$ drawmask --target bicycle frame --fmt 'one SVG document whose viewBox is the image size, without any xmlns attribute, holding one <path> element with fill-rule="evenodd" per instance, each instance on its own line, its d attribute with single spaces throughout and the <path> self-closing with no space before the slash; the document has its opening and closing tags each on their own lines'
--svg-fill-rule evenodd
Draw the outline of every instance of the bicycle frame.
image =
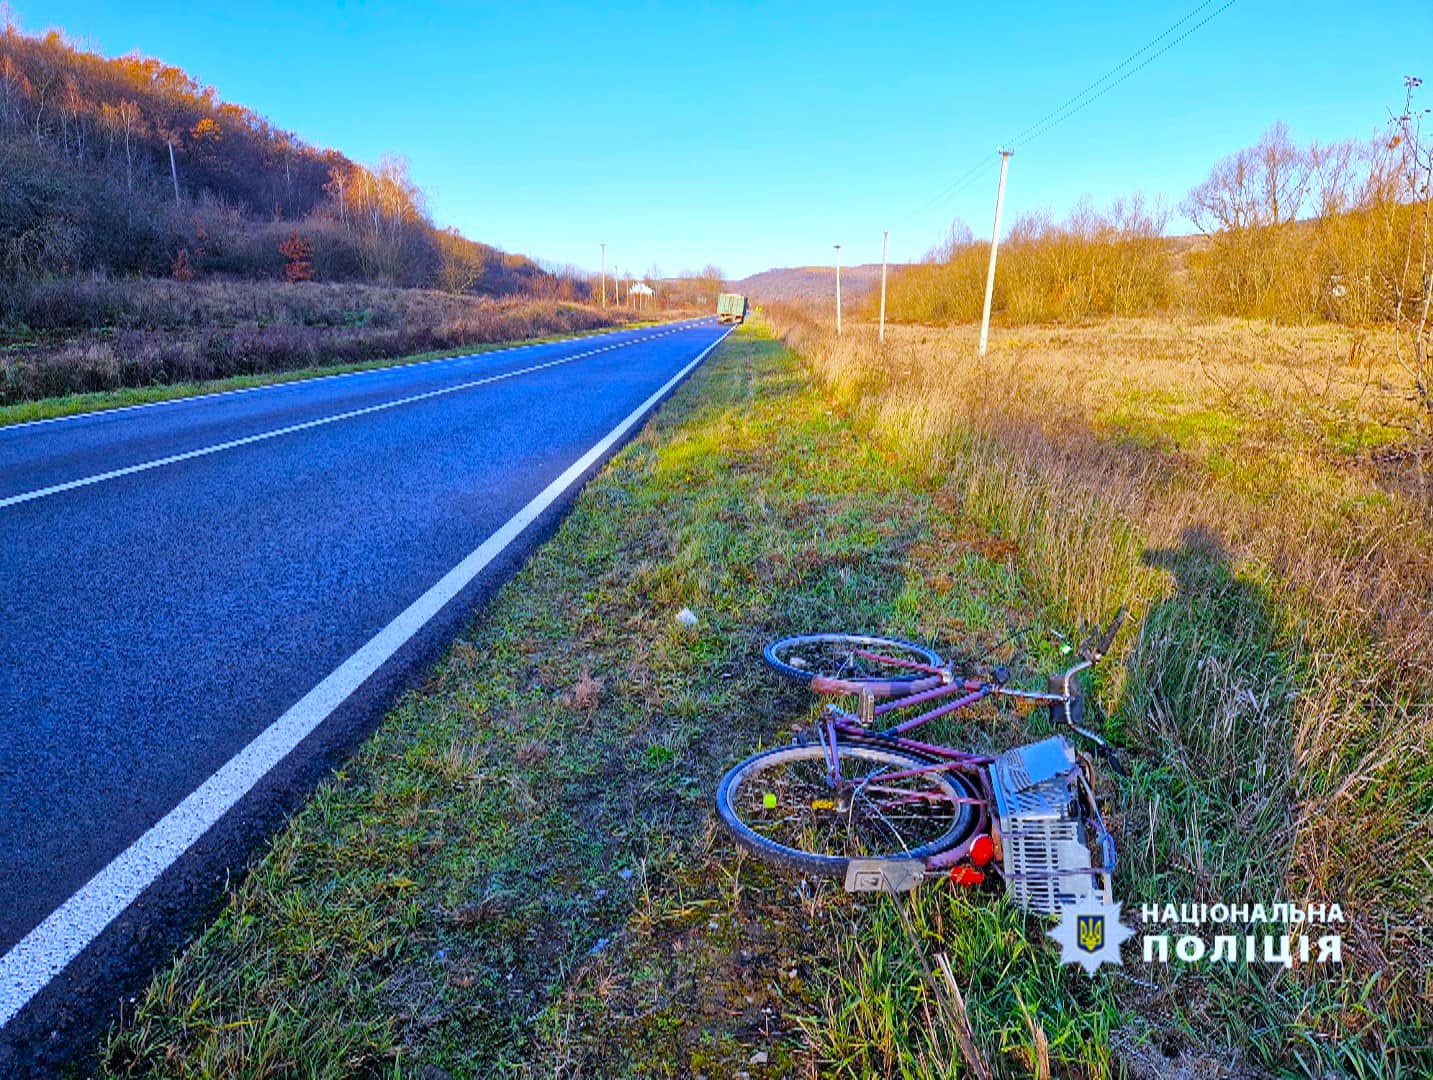
<svg viewBox="0 0 1433 1080">
<path fill-rule="evenodd" d="M 930 869 L 946 869 L 967 858 L 974 840 L 990 833 L 992 792 L 984 768 L 993 758 L 902 737 L 892 732 L 874 732 L 840 710 L 828 705 L 828 714 L 820 729 L 830 783 L 837 791 L 849 787 L 850 783 L 840 775 L 838 745 L 842 734 L 855 741 L 876 742 L 885 748 L 936 760 L 923 767 L 882 773 L 862 783 L 858 789 L 868 789 L 872 780 L 894 783 L 912 777 L 938 772 L 959 771 L 966 779 L 974 782 L 979 797 L 940 797 L 945 800 L 974 807 L 977 817 L 974 828 L 962 843 L 926 858 L 925 865 Z M 936 719 L 937 712 L 915 719 L 920 724 Z M 900 792 L 904 798 L 920 797 L 907 792 Z M 917 725 L 909 722 L 901 727 L 906 729 Z M 979 700 L 979 696 L 970 695 L 970 701 Z"/>
<path fill-rule="evenodd" d="M 1088 657 L 1050 681 L 1060 686 L 1060 692 L 1040 692 L 1008 687 L 1000 683 L 951 678 L 949 670 L 940 671 L 946 684 L 875 705 L 873 692 L 862 694 L 861 715 L 852 714 L 830 703 L 819 729 L 830 785 L 839 791 L 851 785 L 840 774 L 839 740 L 843 735 L 852 741 L 877 744 L 885 748 L 932 760 L 928 766 L 877 774 L 860 783 L 856 790 L 869 790 L 872 781 L 894 782 L 930 773 L 957 771 L 975 784 L 979 797 L 938 798 L 975 807 L 978 821 L 963 842 L 924 859 L 927 870 L 945 870 L 968 858 L 973 843 L 991 832 L 993 792 L 987 770 L 995 758 L 908 738 L 907 732 L 995 695 L 1052 705 L 1064 705 L 1067 725 L 1103 746 L 1105 741 L 1075 724 L 1069 708 L 1078 694 L 1070 692 L 1073 677 L 1094 664 Z M 1114 873 L 1115 851 L 1088 780 L 1082 773 L 1079 784 L 1104 864 L 1074 873 Z M 936 706 L 884 729 L 872 729 L 875 718 L 936 702 Z M 861 656 L 926 672 L 938 671 L 925 665 L 859 651 Z M 901 793 L 906 799 L 922 797 L 908 792 Z"/>
<path fill-rule="evenodd" d="M 998 682 L 984 682 L 967 679 L 955 680 L 949 670 L 857 650 L 857 655 L 896 666 L 940 674 L 944 681 L 943 685 L 892 698 L 891 684 L 873 684 L 868 693 L 862 695 L 862 716 L 856 719 L 868 727 L 875 719 L 896 710 L 903 710 L 964 692 L 964 696 L 927 714 L 923 714 L 887 729 L 885 733 L 896 734 L 973 704 L 988 696 L 997 695 L 1049 706 L 1061 705 L 1064 721 L 1071 729 L 1107 752 L 1111 749 L 1103 738 L 1078 724 L 1073 706 L 1079 699 L 1078 691 L 1071 688 L 1074 677 L 1093 666 L 1099 654 L 1093 659 L 1086 657 L 1050 680 L 1050 685 L 1059 687 L 1058 691 L 1033 691 L 1010 687 Z M 889 698 L 882 705 L 876 706 L 873 699 L 878 696 Z"/>
</svg>

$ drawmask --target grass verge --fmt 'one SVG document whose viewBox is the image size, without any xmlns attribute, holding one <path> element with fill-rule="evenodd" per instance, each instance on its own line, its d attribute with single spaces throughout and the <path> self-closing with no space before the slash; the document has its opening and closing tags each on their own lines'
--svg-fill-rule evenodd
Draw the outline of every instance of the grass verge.
<svg viewBox="0 0 1433 1080">
<path fill-rule="evenodd" d="M 636 329 L 655 324 L 639 323 L 541 336 L 518 341 L 500 341 L 361 362 L 314 366 L 292 371 L 278 371 L 191 382 L 153 385 L 66 395 L 0 406 L 0 427 L 54 418 L 230 391 L 406 365 L 440 359 L 479 354 L 530 345 L 570 340 L 610 332 L 615 329 Z"/>
<path fill-rule="evenodd" d="M 781 631 L 832 626 L 892 632 L 979 656 L 1022 627 L 1069 629 L 1049 600 L 1039 539 L 1009 528 L 976 489 L 943 486 L 861 432 L 781 343 L 749 331 L 730 339 L 584 491 L 567 521 L 452 648 L 422 688 L 401 700 L 363 751 L 275 839 L 208 930 L 160 974 L 102 1048 L 103 1073 L 294 1075 L 818 1075 L 1233 1075 L 1283 1067 L 1414 1074 L 1417 1026 L 1397 995 L 1361 1005 L 1355 988 L 1237 964 L 1212 983 L 1176 970 L 1091 978 L 1061 965 L 1042 928 L 994 895 L 932 888 L 898 904 L 776 874 L 741 856 L 712 825 L 711 792 L 726 766 L 812 716 L 810 700 L 772 684 L 760 671 L 759 644 Z M 1180 558 L 1191 585 L 1145 621 L 1132 666 L 1106 668 L 1095 697 L 1116 727 L 1153 686 L 1168 700 L 1188 701 L 1191 644 L 1234 666 L 1256 657 L 1260 690 L 1285 676 L 1276 621 L 1226 624 L 1259 583 L 1194 548 Z M 1208 842 L 1227 850 L 1218 866 L 1264 866 L 1251 889 L 1277 882 L 1261 845 L 1289 796 L 1241 802 L 1239 826 L 1186 816 L 1190 842 L 1145 825 L 1148 793 L 1164 793 L 1182 814 L 1207 809 L 1244 775 L 1210 777 L 1141 746 L 1133 785 L 1110 795 L 1114 827 L 1153 885 L 1121 875 L 1121 894 L 1182 896 Z M 977 748 L 1004 745 L 1040 730 L 1038 719 L 993 711 L 969 717 L 951 736 Z M 1025 678 L 1055 662 L 1054 646 L 1036 632 L 998 651 Z M 1106 560 L 1129 560 L 1131 577 L 1164 581 L 1164 570 L 1141 564 L 1142 539 L 1130 525 Z M 689 629 L 674 618 L 686 606 L 699 618 Z M 1244 887 L 1218 876 L 1209 888 Z"/>
</svg>

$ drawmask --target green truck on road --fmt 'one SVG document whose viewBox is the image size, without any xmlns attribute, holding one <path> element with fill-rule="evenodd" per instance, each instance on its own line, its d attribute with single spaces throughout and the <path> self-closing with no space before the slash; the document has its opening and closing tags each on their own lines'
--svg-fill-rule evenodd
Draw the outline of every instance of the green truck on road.
<svg viewBox="0 0 1433 1080">
<path fill-rule="evenodd" d="M 740 294 L 721 293 L 717 301 L 717 314 L 719 323 L 743 323 L 749 309 L 746 297 Z"/>
</svg>

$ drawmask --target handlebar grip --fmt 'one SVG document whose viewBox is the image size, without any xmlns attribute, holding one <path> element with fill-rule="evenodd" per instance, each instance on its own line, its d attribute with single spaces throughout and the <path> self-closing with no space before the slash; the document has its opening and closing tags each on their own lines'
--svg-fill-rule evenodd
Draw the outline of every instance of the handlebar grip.
<svg viewBox="0 0 1433 1080">
<path fill-rule="evenodd" d="M 1096 660 L 1102 657 L 1108 650 L 1122 625 L 1128 610 L 1122 607 L 1106 630 L 1093 644 L 1090 649 L 1090 658 Z"/>
<path fill-rule="evenodd" d="M 1128 779 L 1129 774 L 1112 748 L 1106 747 L 1102 756 L 1113 772 L 1121 779 Z"/>
</svg>

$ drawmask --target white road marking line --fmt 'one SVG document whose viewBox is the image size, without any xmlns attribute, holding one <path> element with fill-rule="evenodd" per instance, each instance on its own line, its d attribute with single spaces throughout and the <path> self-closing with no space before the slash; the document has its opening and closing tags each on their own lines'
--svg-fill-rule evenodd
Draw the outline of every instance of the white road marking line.
<svg viewBox="0 0 1433 1080">
<path fill-rule="evenodd" d="M 0 1029 L 4 1026 L 169 867 L 426 624 L 673 389 L 732 332 L 729 328 L 455 567 L 77 891 L 0 958 Z"/>
<path fill-rule="evenodd" d="M 641 330 L 617 329 L 579 335 L 558 341 L 532 342 L 408 363 L 396 363 L 360 370 L 192 395 L 107 409 L 98 409 L 0 426 L 0 439 L 16 430 L 89 418 L 114 416 L 139 410 L 199 402 L 236 395 L 296 388 L 334 380 L 367 376 L 407 369 L 416 369 L 437 364 L 454 364 L 481 357 L 498 356 L 528 349 L 571 344 L 629 333 L 637 333 Z M 680 328 L 698 325 L 706 319 L 684 320 L 669 325 Z"/>
<path fill-rule="evenodd" d="M 83 487 L 252 444 L 345 420 L 497 382 L 561 365 L 598 354 L 652 341 L 680 331 L 668 330 L 647 337 L 612 344 L 516 370 L 430 391 L 281 428 L 93 475 L 0 499 L 0 509 Z"/>
</svg>

